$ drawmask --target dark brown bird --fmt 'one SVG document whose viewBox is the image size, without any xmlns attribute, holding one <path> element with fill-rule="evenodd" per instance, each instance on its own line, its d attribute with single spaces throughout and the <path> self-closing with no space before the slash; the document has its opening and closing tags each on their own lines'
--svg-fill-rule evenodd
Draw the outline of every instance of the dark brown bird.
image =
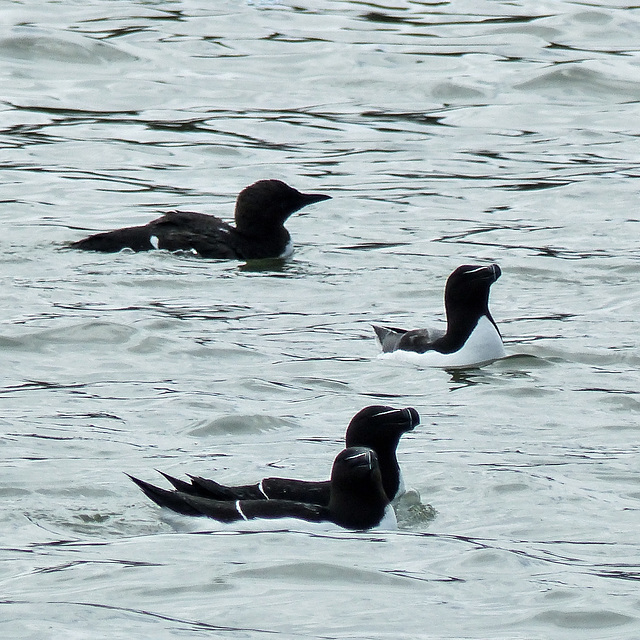
<svg viewBox="0 0 640 640">
<path fill-rule="evenodd" d="M 290 215 L 308 205 L 329 199 L 328 195 L 302 193 L 279 180 L 261 180 L 242 190 L 238 196 L 235 209 L 235 227 L 214 216 L 192 212 L 171 211 L 145 225 L 124 228 L 96 234 L 71 244 L 72 248 L 103 252 L 116 252 L 127 248 L 137 252 L 158 249 L 170 251 L 186 251 L 205 258 L 247 260 L 288 257 L 292 251 L 291 237 L 284 224 Z"/>
</svg>

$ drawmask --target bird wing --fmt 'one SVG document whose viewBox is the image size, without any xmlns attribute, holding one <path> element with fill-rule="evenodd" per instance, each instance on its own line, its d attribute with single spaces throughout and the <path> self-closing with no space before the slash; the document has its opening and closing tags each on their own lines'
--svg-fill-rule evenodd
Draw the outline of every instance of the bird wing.
<svg viewBox="0 0 640 640">
<path fill-rule="evenodd" d="M 264 492 L 270 500 L 276 499 L 294 501 L 325 506 L 329 504 L 330 494 L 330 481 L 319 482 L 280 478 L 274 478 L 265 478 L 262 482 L 262 488 Z"/>
<path fill-rule="evenodd" d="M 329 510 L 324 506 L 287 500 L 217 500 L 176 490 L 166 490 L 127 474 L 134 483 L 156 504 L 183 515 L 194 516 L 206 516 L 225 523 L 261 518 L 267 519 L 288 518 L 301 519 L 312 522 L 320 522 L 332 520 Z M 169 477 L 171 482 L 177 479 Z"/>
<path fill-rule="evenodd" d="M 411 351 L 419 353 L 424 353 L 435 348 L 435 341 L 445 335 L 445 331 L 429 329 L 418 329 L 408 331 L 403 334 L 398 342 L 397 349 L 407 351 Z"/>
<path fill-rule="evenodd" d="M 205 258 L 242 259 L 242 255 L 237 251 L 235 239 L 237 232 L 234 228 L 220 219 L 214 216 L 192 212 L 171 211 L 145 225 L 150 236 L 157 236 L 159 244 L 158 248 L 170 251 L 191 250 Z"/>
<path fill-rule="evenodd" d="M 373 327 L 383 352 L 388 353 L 398 350 L 410 351 L 421 353 L 434 349 L 434 342 L 445 335 L 445 331 L 438 329 L 428 329 L 406 330 L 398 328 L 373 325 Z"/>
</svg>

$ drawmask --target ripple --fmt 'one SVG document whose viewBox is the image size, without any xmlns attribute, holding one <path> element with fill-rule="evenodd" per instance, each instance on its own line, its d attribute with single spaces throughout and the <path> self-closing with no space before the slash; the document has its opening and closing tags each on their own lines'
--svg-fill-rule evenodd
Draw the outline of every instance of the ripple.
<svg viewBox="0 0 640 640">
<path fill-rule="evenodd" d="M 117 323 L 102 321 L 91 321 L 58 328 L 47 329 L 18 336 L 0 336 L 0 343 L 7 349 L 38 349 L 45 345 L 78 345 L 87 344 L 91 345 L 108 344 L 114 345 L 127 343 L 137 332 L 135 328 Z"/>
<path fill-rule="evenodd" d="M 607 610 L 575 611 L 571 611 L 552 610 L 537 615 L 532 619 L 556 627 L 577 630 L 590 630 L 616 628 L 637 621 L 637 618 Z"/>
<path fill-rule="evenodd" d="M 408 586 L 406 579 L 397 576 L 340 565 L 316 562 L 299 562 L 294 564 L 270 564 L 264 568 L 244 569 L 235 572 L 235 576 L 246 577 L 253 579 L 280 580 L 284 582 L 318 583 L 330 583 L 334 585 L 355 585 L 360 584 L 365 585 L 372 584 L 390 586 Z"/>
<path fill-rule="evenodd" d="M 296 424 L 289 420 L 266 415 L 236 415 L 218 418 L 189 430 L 187 433 L 192 436 L 212 436 L 218 434 L 245 434 L 260 433 L 283 429 L 290 429 Z"/>
<path fill-rule="evenodd" d="M 75 65 L 98 65 L 111 63 L 134 62 L 139 58 L 109 43 L 66 31 L 53 33 L 38 29 L 22 27 L 14 29 L 14 34 L 0 38 L 0 57 L 36 62 L 46 65 L 52 61 Z"/>
<path fill-rule="evenodd" d="M 624 100 L 640 100 L 640 79 L 635 71 L 634 77 L 626 78 L 616 76 L 613 69 L 594 68 L 585 64 L 569 63 L 556 66 L 533 79 L 516 85 L 514 88 L 541 93 L 551 92 L 569 96 L 581 95 L 608 101 L 613 99 Z"/>
</svg>

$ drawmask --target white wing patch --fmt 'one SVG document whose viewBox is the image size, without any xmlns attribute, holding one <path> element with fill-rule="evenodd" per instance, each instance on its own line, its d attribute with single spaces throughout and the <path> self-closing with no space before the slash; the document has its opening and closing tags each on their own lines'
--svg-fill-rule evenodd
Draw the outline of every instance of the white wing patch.
<svg viewBox="0 0 640 640">
<path fill-rule="evenodd" d="M 263 494 L 266 499 L 268 500 L 270 499 L 263 487 L 263 480 L 260 480 L 258 487 L 259 491 Z"/>
<path fill-rule="evenodd" d="M 243 520 L 247 521 L 248 519 L 241 509 L 240 502 L 238 499 L 235 503 L 235 507 L 237 511 L 242 518 Z"/>
<path fill-rule="evenodd" d="M 153 248 L 157 250 L 159 247 L 159 239 L 156 235 L 151 235 L 149 239 L 149 241 Z"/>
</svg>

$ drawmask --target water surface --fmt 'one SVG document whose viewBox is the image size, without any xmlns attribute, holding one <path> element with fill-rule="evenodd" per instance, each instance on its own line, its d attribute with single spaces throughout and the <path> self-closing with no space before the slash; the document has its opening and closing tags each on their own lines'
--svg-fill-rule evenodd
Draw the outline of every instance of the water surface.
<svg viewBox="0 0 640 640">
<path fill-rule="evenodd" d="M 6 2 L 0 39 L 2 180 L 1 292 L 2 404 L 1 629 L 6 637 L 170 638 L 174 637 L 313 638 L 635 638 L 640 636 L 636 583 L 640 575 L 638 449 L 639 399 L 637 201 L 640 76 L 638 65 L 639 9 L 626 3 L 552 2 L 147 2 L 94 0 L 80 4 Z M 323 533 L 299 528 L 264 532 L 213 527 L 211 534 L 175 529 L 122 473 L 157 479 L 156 470 L 207 475 L 232 483 L 277 474 L 325 478 L 351 415 L 373 403 L 417 407 L 423 423 L 402 440 L 399 453 L 407 483 L 438 511 L 435 519 L 417 519 L 388 534 Z M 168 209 L 194 210 L 230 218 L 239 189 L 260 178 L 279 178 L 300 189 L 333 195 L 288 221 L 298 250 L 287 264 L 243 265 L 162 253 L 103 255 L 70 251 L 64 245 L 93 231 L 146 222 Z M 504 274 L 492 289 L 491 305 L 510 357 L 480 370 L 452 373 L 379 360 L 370 322 L 416 327 L 443 321 L 442 293 L 446 277 L 459 263 L 499 263 Z"/>
</svg>

